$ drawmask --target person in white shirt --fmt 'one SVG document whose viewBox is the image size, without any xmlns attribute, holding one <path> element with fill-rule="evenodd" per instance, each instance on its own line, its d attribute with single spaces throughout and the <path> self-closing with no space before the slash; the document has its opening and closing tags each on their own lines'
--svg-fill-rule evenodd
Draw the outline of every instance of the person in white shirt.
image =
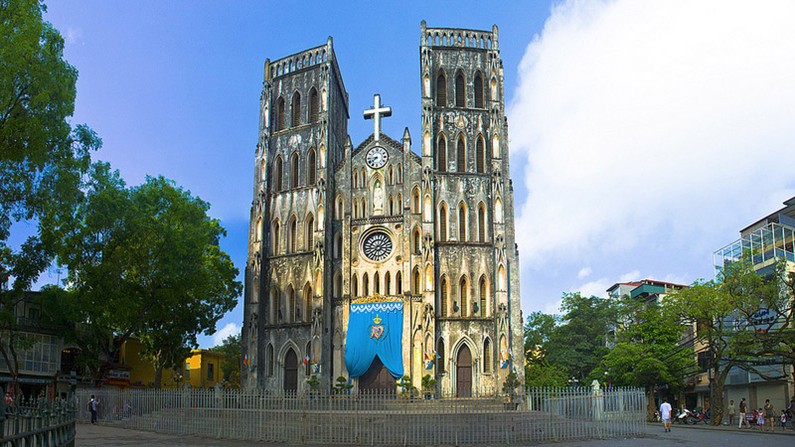
<svg viewBox="0 0 795 447">
<path fill-rule="evenodd" d="M 671 432 L 671 416 L 672 408 L 670 404 L 668 403 L 667 398 L 664 398 L 662 403 L 660 407 L 660 413 L 665 432 Z"/>
</svg>

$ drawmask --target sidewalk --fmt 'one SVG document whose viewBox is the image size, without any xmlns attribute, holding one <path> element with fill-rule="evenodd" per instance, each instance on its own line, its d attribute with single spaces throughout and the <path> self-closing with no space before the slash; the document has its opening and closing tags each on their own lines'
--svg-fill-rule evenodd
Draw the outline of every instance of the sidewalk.
<svg viewBox="0 0 795 447">
<path fill-rule="evenodd" d="M 795 436 L 795 432 L 791 426 L 784 428 L 776 426 L 774 432 L 764 431 L 760 431 L 756 425 L 749 429 L 748 428 L 738 429 L 737 425 L 727 425 L 715 426 L 702 423 L 697 424 L 672 424 L 672 430 L 685 429 L 694 429 L 720 431 L 750 433 L 754 433 L 766 435 L 770 435 Z M 662 428 L 662 423 L 648 423 L 649 427 L 655 427 Z"/>
</svg>

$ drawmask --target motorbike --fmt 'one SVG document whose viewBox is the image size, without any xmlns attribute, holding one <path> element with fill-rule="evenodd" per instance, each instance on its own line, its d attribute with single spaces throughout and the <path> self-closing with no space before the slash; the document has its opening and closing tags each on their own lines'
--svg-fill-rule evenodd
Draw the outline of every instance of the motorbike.
<svg viewBox="0 0 795 447">
<path fill-rule="evenodd" d="M 701 422 L 708 425 L 709 424 L 710 416 L 708 411 L 706 412 L 696 410 L 692 412 L 688 415 L 687 420 L 687 424 L 697 424 Z"/>
</svg>

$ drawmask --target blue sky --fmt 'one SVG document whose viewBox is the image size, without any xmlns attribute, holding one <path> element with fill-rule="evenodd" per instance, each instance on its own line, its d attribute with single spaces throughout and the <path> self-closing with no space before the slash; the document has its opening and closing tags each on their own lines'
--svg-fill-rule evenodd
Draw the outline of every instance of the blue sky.
<svg viewBox="0 0 795 447">
<path fill-rule="evenodd" d="M 140 184 L 146 175 L 164 175 L 212 204 L 211 214 L 221 220 L 229 235 L 221 243 L 240 270 L 244 267 L 264 59 L 277 59 L 323 43 L 331 35 L 350 100 L 349 134 L 356 145 L 372 133 L 372 123 L 361 118 L 377 92 L 394 115 L 383 121 L 383 131 L 397 139 L 408 126 L 417 151 L 420 119 L 419 46 L 420 20 L 426 20 L 429 26 L 486 29 L 497 23 L 505 75 L 518 240 L 522 266 L 522 302 L 525 315 L 534 310 L 555 311 L 563 292 L 577 291 L 601 295 L 614 282 L 650 278 L 685 283 L 712 275 L 712 252 L 736 239 L 738 231 L 794 195 L 795 88 L 791 79 L 795 69 L 795 29 L 784 18 L 795 16 L 790 2 L 767 2 L 764 9 L 744 2 L 636 2 L 620 0 L 553 2 L 349 2 L 331 6 L 325 2 L 139 2 L 65 1 L 49 3 L 47 16 L 67 40 L 65 56 L 80 72 L 74 123 L 87 123 L 103 138 L 104 146 L 95 157 L 110 162 L 130 184 Z M 217 325 L 223 334 L 235 330 L 242 320 L 242 304 Z M 202 347 L 213 346 L 214 337 L 201 337 Z"/>
</svg>

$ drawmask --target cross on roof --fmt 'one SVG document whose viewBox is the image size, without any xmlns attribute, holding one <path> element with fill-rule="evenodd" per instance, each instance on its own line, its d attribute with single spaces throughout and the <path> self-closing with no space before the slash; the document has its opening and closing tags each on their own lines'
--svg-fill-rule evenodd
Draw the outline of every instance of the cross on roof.
<svg viewBox="0 0 795 447">
<path fill-rule="evenodd" d="M 364 111 L 364 119 L 374 119 L 374 141 L 379 141 L 380 131 L 380 122 L 382 117 L 387 117 L 391 116 L 392 112 L 391 107 L 381 107 L 380 98 L 380 94 L 374 94 L 374 104 L 373 108 Z"/>
</svg>

